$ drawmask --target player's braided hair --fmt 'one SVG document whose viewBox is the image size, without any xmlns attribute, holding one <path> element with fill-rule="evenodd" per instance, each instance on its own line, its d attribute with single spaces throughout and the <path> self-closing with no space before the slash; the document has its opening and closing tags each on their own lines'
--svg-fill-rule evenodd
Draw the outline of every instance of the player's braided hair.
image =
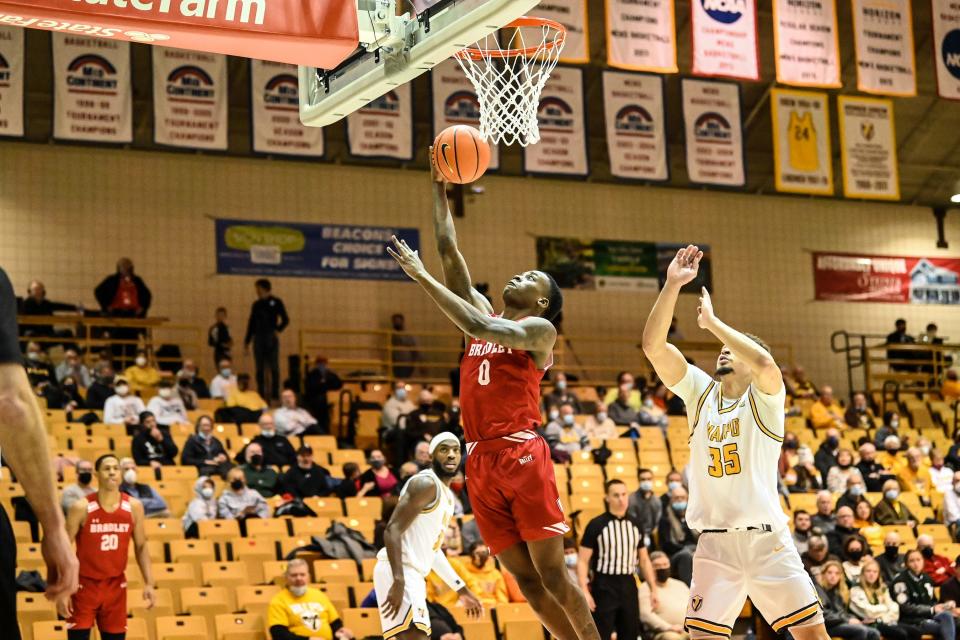
<svg viewBox="0 0 960 640">
<path fill-rule="evenodd" d="M 561 290 L 555 279 L 549 273 L 543 272 L 549 283 L 548 301 L 548 305 L 542 314 L 543 317 L 555 324 L 555 321 L 562 311 L 563 303 L 563 295 Z"/>
</svg>

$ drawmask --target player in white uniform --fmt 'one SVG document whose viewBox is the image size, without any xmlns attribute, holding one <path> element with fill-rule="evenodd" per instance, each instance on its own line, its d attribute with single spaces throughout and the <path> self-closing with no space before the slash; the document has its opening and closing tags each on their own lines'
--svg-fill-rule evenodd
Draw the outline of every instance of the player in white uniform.
<svg viewBox="0 0 960 640">
<path fill-rule="evenodd" d="M 703 288 L 698 313 L 698 326 L 713 333 L 723 344 L 714 377 L 688 363 L 680 351 L 666 340 L 681 286 L 695 279 L 703 253 L 692 245 L 680 250 L 668 268 L 667 279 L 643 331 L 643 350 L 663 382 L 686 403 L 690 430 L 689 497 L 686 519 L 690 527 L 701 532 L 693 563 L 693 575 L 685 625 L 693 638 L 728 637 L 747 596 L 777 632 L 788 629 L 797 640 L 828 640 L 817 593 L 801 562 L 779 503 L 777 488 L 777 464 L 783 439 L 785 389 L 779 367 L 762 341 L 731 328 L 715 316 L 709 293 Z"/>
<path fill-rule="evenodd" d="M 481 617 L 482 605 L 451 566 L 441 548 L 447 528 L 454 514 L 454 497 L 448 485 L 459 469 L 461 460 L 459 440 L 452 433 L 444 432 L 432 437 L 429 448 L 433 465 L 413 476 L 405 485 L 384 533 L 385 546 L 378 554 L 373 574 L 384 639 L 421 640 L 430 636 L 431 626 L 426 604 L 426 577 L 432 570 L 452 589 L 460 593 L 460 599 L 471 617 Z"/>
</svg>

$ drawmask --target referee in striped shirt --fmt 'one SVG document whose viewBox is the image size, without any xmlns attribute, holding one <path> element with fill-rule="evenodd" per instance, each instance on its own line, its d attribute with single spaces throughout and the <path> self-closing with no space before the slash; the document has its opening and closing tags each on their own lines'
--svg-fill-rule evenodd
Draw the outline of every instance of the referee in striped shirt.
<svg viewBox="0 0 960 640">
<path fill-rule="evenodd" d="M 608 640 L 616 630 L 618 640 L 637 640 L 640 633 L 640 619 L 637 582 L 635 576 L 640 568 L 646 583 L 650 586 L 652 609 L 657 607 L 656 581 L 644 540 L 644 530 L 637 520 L 628 514 L 629 494 L 627 487 L 621 480 L 613 479 L 605 484 L 607 512 L 587 523 L 580 545 L 578 565 L 578 579 L 594 618 L 601 640 Z M 592 571 L 592 580 L 587 580 Z"/>
</svg>

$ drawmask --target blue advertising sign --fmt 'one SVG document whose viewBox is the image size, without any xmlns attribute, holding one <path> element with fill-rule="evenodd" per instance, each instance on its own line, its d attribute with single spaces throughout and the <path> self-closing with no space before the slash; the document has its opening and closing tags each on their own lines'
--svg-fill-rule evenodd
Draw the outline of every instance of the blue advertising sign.
<svg viewBox="0 0 960 640">
<path fill-rule="evenodd" d="M 222 219 L 216 219 L 215 224 L 216 234 L 217 274 L 388 280 L 406 280 L 407 277 L 396 262 L 385 250 L 393 234 L 406 241 L 412 250 L 419 250 L 419 229 L 413 228 L 377 227 L 334 224 L 314 224 Z"/>
</svg>

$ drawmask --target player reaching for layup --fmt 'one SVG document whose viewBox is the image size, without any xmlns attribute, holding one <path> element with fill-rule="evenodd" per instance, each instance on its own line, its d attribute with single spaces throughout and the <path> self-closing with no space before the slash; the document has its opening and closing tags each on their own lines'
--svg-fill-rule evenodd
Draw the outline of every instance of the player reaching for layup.
<svg viewBox="0 0 960 640">
<path fill-rule="evenodd" d="M 504 566 L 516 577 L 520 589 L 546 628 L 560 640 L 598 640 L 598 633 L 584 596 L 571 579 L 565 565 L 562 537 L 569 530 L 562 512 L 548 446 L 535 430 L 541 421 L 539 404 L 541 379 L 551 364 L 557 332 L 552 322 L 562 310 L 562 294 L 552 277 L 540 271 L 528 271 L 513 277 L 503 289 L 504 312 L 495 316 L 489 303 L 472 285 L 466 262 L 460 252 L 443 182 L 434 172 L 434 224 L 446 287 L 425 270 L 418 254 L 394 237 L 394 248 L 386 248 L 410 277 L 419 283 L 442 310 L 466 335 L 468 343 L 461 365 L 461 412 L 467 444 L 466 476 L 470 485 L 472 506 L 482 538 Z"/>
<path fill-rule="evenodd" d="M 73 504 L 67 516 L 67 534 L 76 541 L 77 554 L 80 564 L 80 589 L 60 613 L 67 618 L 68 640 L 88 640 L 95 621 L 103 640 L 124 640 L 126 631 L 126 580 L 124 574 L 128 558 L 128 547 L 132 537 L 135 547 L 135 554 L 144 580 L 143 597 L 150 609 L 155 603 L 150 557 L 146 543 L 143 506 L 139 501 L 120 492 L 120 460 L 112 454 L 105 454 L 96 460 L 94 467 L 98 482 L 98 491 Z"/>
<path fill-rule="evenodd" d="M 783 439 L 785 387 L 778 366 L 763 341 L 735 330 L 716 317 L 708 291 L 702 290 L 697 324 L 723 342 L 714 377 L 687 362 L 678 349 L 666 340 L 680 289 L 696 277 L 703 253 L 691 245 L 679 251 L 668 268 L 667 280 L 651 312 L 643 333 L 642 348 L 662 381 L 686 403 L 690 431 L 689 500 L 686 516 L 690 528 L 702 531 L 694 558 L 692 583 L 685 624 L 693 639 L 714 636 L 728 637 L 747 596 L 777 632 L 789 629 L 796 640 L 828 640 L 816 591 L 801 562 L 780 506 L 777 490 L 777 464 Z"/>
<path fill-rule="evenodd" d="M 373 573 L 384 639 L 422 640 L 431 636 L 431 625 L 426 604 L 426 578 L 432 569 L 452 589 L 458 592 L 469 616 L 481 617 L 482 605 L 451 566 L 441 546 L 448 526 L 454 514 L 454 498 L 448 484 L 458 472 L 461 459 L 459 439 L 452 433 L 442 432 L 431 439 L 429 450 L 433 465 L 413 476 L 404 486 L 384 534 L 385 547 L 379 551 Z"/>
</svg>

